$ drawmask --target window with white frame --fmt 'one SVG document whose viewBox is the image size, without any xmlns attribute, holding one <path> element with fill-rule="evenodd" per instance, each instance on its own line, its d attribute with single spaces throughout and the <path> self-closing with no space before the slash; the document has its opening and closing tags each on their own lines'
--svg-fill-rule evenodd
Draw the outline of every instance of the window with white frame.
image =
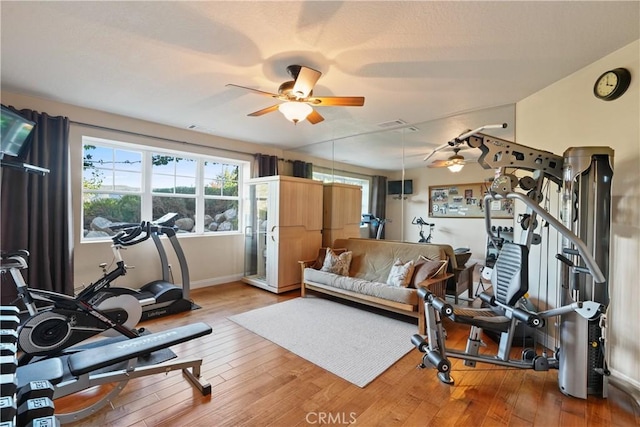
<svg viewBox="0 0 640 427">
<path fill-rule="evenodd" d="M 108 225 L 118 222 L 136 223 L 145 220 L 157 219 L 169 212 L 179 213 L 176 225 L 181 233 L 218 235 L 222 232 L 238 232 L 239 226 L 240 192 L 244 162 L 198 155 L 191 153 L 160 150 L 150 147 L 88 137 L 83 137 L 83 226 L 85 239 L 104 238 L 114 234 Z"/>
</svg>

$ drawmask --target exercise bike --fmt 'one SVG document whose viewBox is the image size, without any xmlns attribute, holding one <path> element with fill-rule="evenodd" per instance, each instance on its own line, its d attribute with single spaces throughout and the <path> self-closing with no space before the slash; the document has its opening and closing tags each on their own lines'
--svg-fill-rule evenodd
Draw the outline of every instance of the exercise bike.
<svg viewBox="0 0 640 427">
<path fill-rule="evenodd" d="M 432 232 L 435 226 L 435 223 L 429 223 L 425 222 L 423 218 L 420 217 L 416 218 L 415 216 L 411 223 L 414 225 L 419 225 L 420 229 L 419 233 L 420 237 L 418 243 L 432 243 Z M 425 239 L 423 228 L 425 226 L 429 226 L 429 234 Z"/>
<path fill-rule="evenodd" d="M 112 238 L 112 249 L 116 262 L 115 268 L 84 289 L 75 297 L 55 292 L 27 287 L 20 270 L 27 268 L 28 252 L 24 250 L 3 254 L 0 270 L 3 274 L 9 272 L 14 280 L 18 293 L 18 298 L 24 303 L 29 316 L 20 326 L 18 332 L 18 347 L 24 353 L 20 360 L 21 365 L 27 363 L 35 356 L 51 357 L 70 347 L 100 333 L 110 332 L 114 335 L 121 334 L 128 338 L 137 338 L 143 330 L 132 328 L 140 321 L 142 309 L 138 301 L 128 288 L 111 287 L 111 283 L 117 278 L 126 274 L 127 268 L 120 254 L 120 248 L 127 246 L 132 246 L 148 239 L 150 224 L 144 223 L 129 232 L 122 230 Z M 46 302 L 47 306 L 40 308 L 36 307 L 36 301 Z"/>
</svg>

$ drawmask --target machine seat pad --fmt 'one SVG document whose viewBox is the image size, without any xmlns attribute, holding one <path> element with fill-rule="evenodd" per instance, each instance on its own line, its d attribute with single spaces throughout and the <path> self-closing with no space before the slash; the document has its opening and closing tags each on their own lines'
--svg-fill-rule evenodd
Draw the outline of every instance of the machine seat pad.
<svg viewBox="0 0 640 427">
<path fill-rule="evenodd" d="M 50 359 L 46 359 L 17 367 L 17 376 L 18 388 L 22 387 L 28 384 L 32 381 L 48 380 L 52 384 L 58 384 L 63 379 L 64 373 L 64 367 L 60 358 L 52 358 Z"/>
<path fill-rule="evenodd" d="M 80 375 L 143 355 L 203 336 L 212 333 L 212 328 L 205 323 L 201 322 L 127 340 L 117 342 L 79 352 L 68 357 L 68 366 L 71 373 L 76 376 Z"/>
<path fill-rule="evenodd" d="M 455 322 L 472 325 L 480 328 L 498 332 L 506 332 L 510 326 L 511 320 L 505 316 L 499 314 L 488 308 L 471 308 L 456 306 L 455 305 L 453 313 L 449 318 Z"/>
</svg>

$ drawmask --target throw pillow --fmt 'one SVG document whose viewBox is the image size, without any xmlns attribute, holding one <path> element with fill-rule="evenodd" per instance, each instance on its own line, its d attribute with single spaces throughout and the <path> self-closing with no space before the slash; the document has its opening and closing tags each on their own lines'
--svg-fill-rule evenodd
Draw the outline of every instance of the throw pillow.
<svg viewBox="0 0 640 427">
<path fill-rule="evenodd" d="M 430 260 L 422 256 L 421 256 L 416 263 L 413 276 L 410 282 L 412 287 L 416 287 L 419 283 L 423 281 L 434 277 L 440 274 L 446 266 L 448 261 L 446 260 L 443 261 L 439 260 Z"/>
<path fill-rule="evenodd" d="M 327 248 L 326 254 L 324 260 L 321 270 L 328 272 L 345 276 L 348 276 L 352 257 L 352 252 L 350 251 L 344 252 L 338 255 L 330 248 Z"/>
<path fill-rule="evenodd" d="M 387 284 L 398 287 L 406 287 L 409 285 L 414 269 L 414 261 L 412 260 L 404 264 L 400 259 L 397 259 L 392 267 L 387 280 Z"/>
</svg>

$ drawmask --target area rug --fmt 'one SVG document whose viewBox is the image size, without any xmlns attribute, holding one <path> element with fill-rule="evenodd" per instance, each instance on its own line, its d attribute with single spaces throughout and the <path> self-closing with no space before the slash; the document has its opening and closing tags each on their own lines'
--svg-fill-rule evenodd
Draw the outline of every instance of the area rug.
<svg viewBox="0 0 640 427">
<path fill-rule="evenodd" d="M 387 317 L 364 310 L 317 297 L 306 297 L 293 299 L 230 317 L 232 321 L 348 381 L 363 388 L 381 374 L 412 349 L 411 336 L 417 332 L 417 326 L 412 323 Z"/>
</svg>

